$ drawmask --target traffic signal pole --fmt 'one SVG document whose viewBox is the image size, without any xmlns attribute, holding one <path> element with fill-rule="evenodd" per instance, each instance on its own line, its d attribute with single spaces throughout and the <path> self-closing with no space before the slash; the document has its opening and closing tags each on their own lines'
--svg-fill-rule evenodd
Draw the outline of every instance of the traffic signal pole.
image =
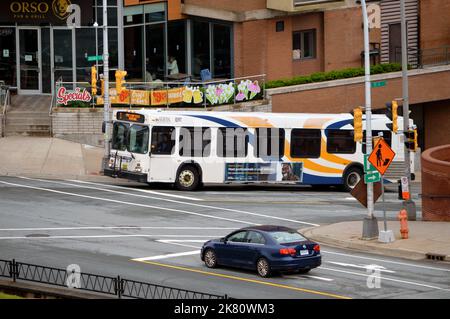
<svg viewBox="0 0 450 319">
<path fill-rule="evenodd" d="M 403 102 L 403 132 L 409 131 L 409 94 L 408 71 L 407 34 L 406 13 L 405 4 L 405 0 L 400 0 L 401 22 L 401 31 L 402 53 L 402 80 Z M 404 144 L 404 151 L 405 169 L 404 173 L 408 180 L 408 185 L 411 186 L 411 171 L 410 150 Z M 416 208 L 415 204 L 409 195 L 409 199 L 403 201 L 403 206 L 406 210 L 408 214 L 408 220 L 416 220 Z M 404 135 L 405 139 L 407 137 Z"/>
<path fill-rule="evenodd" d="M 105 146 L 102 166 L 102 170 L 108 167 L 108 164 L 110 156 L 110 110 L 109 87 L 109 60 L 108 37 L 108 30 L 107 23 L 108 19 L 107 12 L 107 0 L 103 0 L 103 70 L 104 92 L 104 120 L 105 124 L 104 143 Z"/>
<path fill-rule="evenodd" d="M 366 153 L 369 154 L 372 152 L 372 138 L 371 119 L 372 115 L 371 108 L 371 90 L 370 67 L 369 31 L 369 24 L 367 12 L 366 1 L 362 0 L 361 2 L 363 15 L 364 35 L 365 79 L 365 103 L 366 125 Z M 379 234 L 378 229 L 378 222 L 374 215 L 374 194 L 373 183 L 367 183 L 367 203 L 368 213 L 363 222 L 363 228 L 362 239 L 368 239 L 366 240 L 377 238 Z"/>
</svg>

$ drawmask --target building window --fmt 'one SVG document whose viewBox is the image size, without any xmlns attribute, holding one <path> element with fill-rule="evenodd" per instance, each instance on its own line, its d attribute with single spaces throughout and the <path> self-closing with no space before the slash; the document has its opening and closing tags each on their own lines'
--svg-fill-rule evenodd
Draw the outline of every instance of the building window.
<svg viewBox="0 0 450 319">
<path fill-rule="evenodd" d="M 276 24 L 276 32 L 283 32 L 284 30 L 284 21 L 277 21 Z"/>
<path fill-rule="evenodd" d="M 316 30 L 307 30 L 305 31 L 297 31 L 293 32 L 293 60 L 307 59 L 311 59 L 316 57 Z"/>
<path fill-rule="evenodd" d="M 351 154 L 355 153 L 356 148 L 356 144 L 354 140 L 354 131 L 350 130 L 328 129 L 330 130 L 326 130 L 327 140 L 327 152 L 333 154 Z"/>
<path fill-rule="evenodd" d="M 321 149 L 321 131 L 317 129 L 293 129 L 291 132 L 291 157 L 296 158 L 319 158 Z"/>
</svg>

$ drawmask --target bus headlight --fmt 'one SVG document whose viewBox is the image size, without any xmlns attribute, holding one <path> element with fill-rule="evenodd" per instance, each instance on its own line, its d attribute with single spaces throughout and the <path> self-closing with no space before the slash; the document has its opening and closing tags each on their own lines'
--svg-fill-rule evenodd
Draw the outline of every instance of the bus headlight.
<svg viewBox="0 0 450 319">
<path fill-rule="evenodd" d="M 135 168 L 135 172 L 139 172 L 138 173 L 142 172 L 142 169 L 140 163 L 137 163 Z"/>
</svg>

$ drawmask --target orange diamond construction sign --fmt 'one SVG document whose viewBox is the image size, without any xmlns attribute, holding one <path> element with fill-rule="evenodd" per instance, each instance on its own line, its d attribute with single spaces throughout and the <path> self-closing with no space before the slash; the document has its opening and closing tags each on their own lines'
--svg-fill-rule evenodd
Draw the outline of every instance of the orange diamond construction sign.
<svg viewBox="0 0 450 319">
<path fill-rule="evenodd" d="M 368 160 L 378 171 L 382 175 L 384 175 L 386 171 L 392 162 L 396 154 L 395 153 L 384 139 L 380 138 L 376 144 L 372 152 L 369 156 Z"/>
</svg>

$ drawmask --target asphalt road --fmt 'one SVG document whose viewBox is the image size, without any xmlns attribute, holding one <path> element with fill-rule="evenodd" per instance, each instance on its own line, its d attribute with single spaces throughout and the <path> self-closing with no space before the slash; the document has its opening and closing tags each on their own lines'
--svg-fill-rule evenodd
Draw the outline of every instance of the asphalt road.
<svg viewBox="0 0 450 319">
<path fill-rule="evenodd" d="M 450 264 L 444 262 L 412 261 L 322 246 L 323 264 L 306 275 L 286 274 L 263 280 L 252 272 L 227 268 L 207 269 L 199 258 L 199 248 L 205 240 L 223 236 L 236 229 L 255 224 L 279 224 L 299 229 L 341 221 L 361 220 L 367 211 L 348 194 L 329 189 L 319 190 L 308 187 L 226 187 L 222 186 L 208 187 L 196 192 L 178 192 L 167 186 L 150 186 L 112 180 L 111 184 L 91 183 L 76 181 L 59 181 L 0 176 L 0 259 L 15 259 L 19 261 L 63 268 L 70 264 L 78 264 L 83 272 L 115 276 L 119 275 L 125 278 L 240 298 L 450 298 Z M 381 271 L 381 288 L 368 288 L 367 281 L 369 274 L 366 267 L 374 264 L 386 268 Z M 388 192 L 385 199 L 389 219 L 394 219 L 400 207 L 396 192 Z M 376 204 L 377 216 L 382 217 L 381 204 Z M 414 193 L 420 210 L 417 188 Z"/>
</svg>

